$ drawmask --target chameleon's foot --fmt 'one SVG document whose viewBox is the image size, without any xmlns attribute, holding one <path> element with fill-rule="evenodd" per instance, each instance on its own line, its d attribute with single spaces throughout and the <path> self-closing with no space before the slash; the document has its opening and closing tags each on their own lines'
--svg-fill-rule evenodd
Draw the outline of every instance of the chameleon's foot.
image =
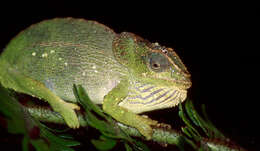
<svg viewBox="0 0 260 151">
<path fill-rule="evenodd" d="M 145 120 L 146 123 L 152 126 L 154 126 L 158 125 L 158 121 L 150 119 L 147 115 L 142 115 L 141 118 L 142 116 L 143 120 Z"/>
<path fill-rule="evenodd" d="M 70 128 L 79 128 L 80 124 L 75 111 L 74 112 L 74 108 L 75 110 L 79 110 L 81 108 L 77 105 L 72 103 L 68 103 L 66 102 L 62 104 L 62 110 L 58 112 L 62 115 L 62 116 L 67 124 Z"/>
<path fill-rule="evenodd" d="M 166 129 L 171 129 L 171 125 L 163 123 L 158 123 L 156 126 L 156 127 Z"/>
<path fill-rule="evenodd" d="M 152 138 L 153 132 L 152 126 L 156 126 L 158 122 L 154 120 L 152 120 L 148 118 L 146 118 L 139 116 L 139 122 L 137 126 L 136 127 L 142 135 L 146 137 L 147 140 L 150 140 Z"/>
</svg>

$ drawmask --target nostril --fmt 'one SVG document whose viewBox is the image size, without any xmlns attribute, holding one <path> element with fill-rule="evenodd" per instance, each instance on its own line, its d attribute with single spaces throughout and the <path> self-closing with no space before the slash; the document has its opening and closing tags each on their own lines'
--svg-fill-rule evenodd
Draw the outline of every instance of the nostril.
<svg viewBox="0 0 260 151">
<path fill-rule="evenodd" d="M 185 72 L 185 76 L 188 78 L 192 77 L 191 76 L 191 74 L 187 72 Z"/>
</svg>

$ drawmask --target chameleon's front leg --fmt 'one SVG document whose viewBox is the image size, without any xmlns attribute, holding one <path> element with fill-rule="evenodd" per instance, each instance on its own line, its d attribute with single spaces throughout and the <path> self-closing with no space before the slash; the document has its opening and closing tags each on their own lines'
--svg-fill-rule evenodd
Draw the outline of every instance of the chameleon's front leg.
<svg viewBox="0 0 260 151">
<path fill-rule="evenodd" d="M 148 118 L 143 117 L 132 112 L 118 105 L 120 101 L 122 101 L 127 96 L 128 92 L 128 82 L 126 81 L 121 81 L 120 84 L 107 94 L 104 98 L 103 106 L 103 110 L 108 114 L 110 114 L 113 118 L 122 123 L 138 129 L 138 131 L 148 139 L 151 139 L 153 131 L 151 127 L 151 125 L 156 125 L 157 123 L 157 121 L 152 120 Z"/>
<path fill-rule="evenodd" d="M 47 88 L 46 89 L 45 85 L 40 82 L 22 75 L 18 72 L 14 70 L 11 68 L 2 71 L 5 73 L 0 76 L 6 80 L 1 81 L 4 87 L 8 88 L 12 88 L 19 92 L 25 93 L 36 97 L 41 98 L 49 103 L 53 109 L 55 111 L 61 114 L 68 126 L 72 128 L 77 128 L 80 126 L 79 123 L 76 112 L 73 110 L 78 110 L 81 108 L 75 104 L 66 102 L 61 99 L 61 98 L 57 96 Z"/>
</svg>

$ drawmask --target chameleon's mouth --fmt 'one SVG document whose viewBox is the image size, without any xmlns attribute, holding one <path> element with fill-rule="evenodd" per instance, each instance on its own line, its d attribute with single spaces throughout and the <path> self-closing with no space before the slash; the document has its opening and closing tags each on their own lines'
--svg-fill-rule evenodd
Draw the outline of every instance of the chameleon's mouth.
<svg viewBox="0 0 260 151">
<path fill-rule="evenodd" d="M 176 80 L 178 79 L 168 78 L 162 77 L 152 76 L 151 78 L 157 79 L 157 80 L 159 79 L 164 81 L 168 81 L 168 82 L 173 84 L 174 85 L 175 85 L 181 89 L 184 90 L 189 89 L 192 85 L 192 83 L 189 77 L 186 78 L 185 76 L 183 79 L 180 79 Z"/>
<path fill-rule="evenodd" d="M 163 80 L 167 80 L 171 82 L 172 82 L 178 86 L 180 87 L 178 88 L 185 89 L 183 90 L 188 89 L 192 86 L 192 83 L 190 79 L 180 80 L 171 79 L 163 78 L 159 78 Z"/>
</svg>

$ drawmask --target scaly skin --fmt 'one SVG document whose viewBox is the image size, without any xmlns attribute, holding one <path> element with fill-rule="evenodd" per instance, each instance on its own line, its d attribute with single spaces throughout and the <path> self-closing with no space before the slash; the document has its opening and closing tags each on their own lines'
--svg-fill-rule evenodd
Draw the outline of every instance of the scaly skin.
<svg viewBox="0 0 260 151">
<path fill-rule="evenodd" d="M 157 121 L 137 115 L 137 113 L 171 107 L 185 100 L 188 88 L 191 86 L 190 75 L 178 56 L 172 49 L 163 47 L 156 43 L 151 43 L 134 34 L 125 32 L 117 34 L 107 27 L 96 22 L 70 18 L 63 18 L 44 21 L 34 25 L 23 31 L 9 43 L 0 57 L 0 82 L 4 87 L 40 98 L 48 102 L 54 110 L 62 115 L 69 127 L 75 128 L 79 127 L 79 123 L 76 114 L 74 110 L 79 108 L 72 91 L 73 84 L 81 84 L 86 90 L 92 101 L 97 104 L 103 104 L 104 111 L 120 122 L 137 128 L 147 139 L 151 139 L 152 131 L 151 125 L 157 125 Z"/>
</svg>

